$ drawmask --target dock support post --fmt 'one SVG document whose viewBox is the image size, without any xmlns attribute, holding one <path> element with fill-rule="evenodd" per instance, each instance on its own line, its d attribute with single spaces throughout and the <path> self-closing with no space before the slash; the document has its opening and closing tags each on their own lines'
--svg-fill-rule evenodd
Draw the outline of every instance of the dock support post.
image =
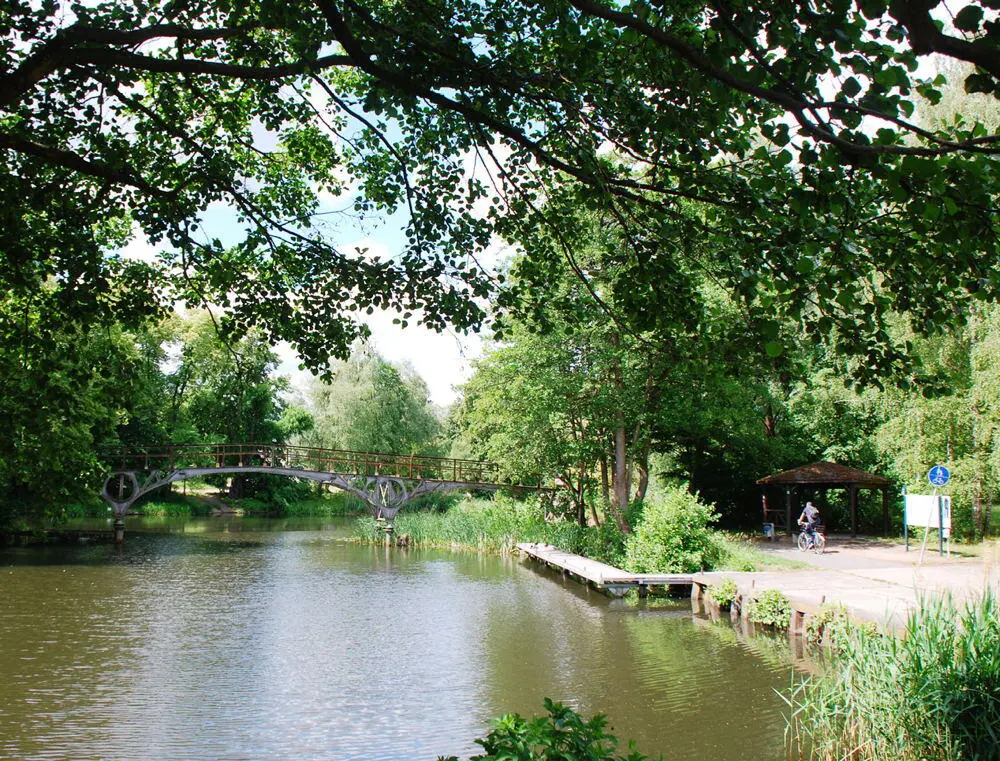
<svg viewBox="0 0 1000 761">
<path fill-rule="evenodd" d="M 114 527 L 115 543 L 118 545 L 122 545 L 124 541 L 124 531 L 125 529 L 124 516 L 116 515 L 114 523 Z"/>
</svg>

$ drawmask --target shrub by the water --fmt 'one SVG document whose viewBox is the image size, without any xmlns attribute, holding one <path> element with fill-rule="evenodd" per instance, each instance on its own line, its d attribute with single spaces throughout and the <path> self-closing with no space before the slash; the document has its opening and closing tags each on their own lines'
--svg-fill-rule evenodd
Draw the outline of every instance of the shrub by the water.
<svg viewBox="0 0 1000 761">
<path fill-rule="evenodd" d="M 669 489 L 646 505 L 639 523 L 626 543 L 625 569 L 636 572 L 690 573 L 713 567 L 718 558 L 719 547 L 711 527 L 718 517 L 711 505 L 705 504 L 683 485 Z"/>
<path fill-rule="evenodd" d="M 138 504 L 134 508 L 136 512 L 148 517 L 191 517 L 208 515 L 212 508 L 202 501 L 175 493 L 168 493 Z"/>
<path fill-rule="evenodd" d="M 287 516 L 312 516 L 323 517 L 359 515 L 368 512 L 368 508 L 358 497 L 339 491 L 332 491 L 308 498 L 289 502 L 278 506 L 278 513 Z"/>
<path fill-rule="evenodd" d="M 516 714 L 508 714 L 495 721 L 493 728 L 485 738 L 475 740 L 484 750 L 484 754 L 472 757 L 469 761 L 646 761 L 647 757 L 632 748 L 626 756 L 618 755 L 618 739 L 606 731 L 607 719 L 600 714 L 587 721 L 570 708 L 546 698 L 544 702 L 548 715 L 527 720 Z M 439 757 L 438 761 L 458 761 L 457 757 Z"/>
<path fill-rule="evenodd" d="M 828 645 L 834 647 L 847 636 L 854 624 L 849 620 L 847 610 L 842 604 L 824 604 L 808 621 L 806 627 L 806 637 L 811 641 Z"/>
<path fill-rule="evenodd" d="M 788 629 L 790 623 L 791 615 L 791 605 L 789 599 L 778 590 L 770 589 L 762 592 L 751 601 L 748 611 L 748 619 L 754 623 Z"/>
<path fill-rule="evenodd" d="M 738 588 L 735 582 L 731 579 L 726 579 L 719 584 L 713 586 L 708 589 L 707 597 L 724 610 L 730 609 L 738 593 Z"/>
<path fill-rule="evenodd" d="M 837 653 L 827 673 L 800 683 L 788 698 L 791 711 L 788 728 L 790 745 L 815 761 L 836 761 L 849 757 L 853 761 L 996 761 L 1000 756 L 1000 607 L 995 596 L 990 593 L 959 610 L 948 600 L 927 600 L 910 616 L 902 638 L 881 635 L 865 626 L 839 639 Z"/>
</svg>

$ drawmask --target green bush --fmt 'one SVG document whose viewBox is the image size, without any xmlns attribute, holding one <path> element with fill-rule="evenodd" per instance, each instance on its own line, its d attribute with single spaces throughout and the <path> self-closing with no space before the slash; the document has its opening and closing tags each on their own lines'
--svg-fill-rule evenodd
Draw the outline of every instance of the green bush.
<svg viewBox="0 0 1000 761">
<path fill-rule="evenodd" d="M 241 510 L 247 515 L 268 515 L 280 512 L 280 509 L 274 505 L 274 503 L 253 497 L 247 497 L 239 499 L 225 498 L 225 503 L 235 509 Z"/>
<path fill-rule="evenodd" d="M 627 570 L 638 572 L 690 573 L 712 568 L 718 558 L 718 547 L 710 527 L 718 518 L 711 506 L 702 502 L 683 485 L 665 491 L 661 497 L 647 503 L 633 535 L 627 539 L 624 563 Z"/>
<path fill-rule="evenodd" d="M 848 635 L 851 626 L 846 609 L 842 604 L 827 604 L 821 606 L 818 612 L 810 617 L 806 625 L 806 638 L 816 643 L 823 642 L 829 645 L 834 646 Z"/>
<path fill-rule="evenodd" d="M 762 592 L 752 600 L 749 606 L 748 617 L 750 621 L 759 624 L 773 626 L 779 628 L 789 628 L 791 616 L 791 605 L 789 599 L 778 590 L 770 589 Z"/>
<path fill-rule="evenodd" d="M 78 500 L 67 505 L 63 516 L 67 519 L 96 518 L 104 518 L 108 516 L 111 510 L 110 506 L 103 499 L 96 495 L 82 497 Z"/>
<path fill-rule="evenodd" d="M 508 714 L 497 720 L 486 738 L 475 741 L 484 748 L 485 754 L 472 757 L 471 761 L 644 761 L 648 758 L 632 748 L 626 757 L 617 753 L 618 738 L 606 732 L 607 720 L 602 714 L 586 721 L 570 708 L 546 698 L 544 702 L 548 715 L 527 720 L 516 714 Z M 438 761 L 458 761 L 457 757 L 439 757 Z"/>
<path fill-rule="evenodd" d="M 568 530 L 564 529 L 561 537 L 549 543 L 555 544 L 562 549 L 607 563 L 613 566 L 620 567 L 625 563 L 626 537 L 612 519 L 596 527 L 581 527 L 576 524 L 566 524 L 574 528 Z"/>
<path fill-rule="evenodd" d="M 285 505 L 282 511 L 282 515 L 293 517 L 324 517 L 361 515 L 369 512 L 369 507 L 356 496 L 340 491 L 334 491 L 290 502 Z"/>
<path fill-rule="evenodd" d="M 738 593 L 738 588 L 735 582 L 731 579 L 726 579 L 719 584 L 710 587 L 707 593 L 707 597 L 724 610 L 730 609 Z"/>
<path fill-rule="evenodd" d="M 134 507 L 134 511 L 148 517 L 187 517 L 208 515 L 211 511 L 211 507 L 202 501 L 173 492 L 167 492 L 146 501 L 140 501 Z"/>
<path fill-rule="evenodd" d="M 787 733 L 791 745 L 812 748 L 812 758 L 822 761 L 848 757 L 855 761 L 985 761 L 1000 757 L 1000 603 L 989 593 L 959 609 L 949 600 L 926 600 L 909 618 L 902 638 L 882 636 L 868 627 L 854 628 L 842 641 L 830 668 L 823 675 L 802 681 L 787 698 L 791 711 Z"/>
</svg>

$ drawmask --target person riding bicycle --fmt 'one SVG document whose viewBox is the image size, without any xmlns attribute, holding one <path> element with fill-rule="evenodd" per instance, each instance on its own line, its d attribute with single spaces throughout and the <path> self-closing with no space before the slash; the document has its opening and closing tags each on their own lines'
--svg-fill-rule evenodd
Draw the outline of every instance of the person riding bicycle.
<svg viewBox="0 0 1000 761">
<path fill-rule="evenodd" d="M 820 522 L 819 510 L 815 506 L 812 501 L 807 501 L 805 506 L 797 522 L 801 526 L 803 531 L 809 538 L 809 545 L 812 546 L 815 542 L 815 530 Z"/>
</svg>

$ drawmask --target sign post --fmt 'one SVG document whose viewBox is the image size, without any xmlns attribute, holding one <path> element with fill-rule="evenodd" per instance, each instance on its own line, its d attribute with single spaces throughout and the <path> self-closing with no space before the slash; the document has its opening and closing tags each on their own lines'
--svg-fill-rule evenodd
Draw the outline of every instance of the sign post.
<svg viewBox="0 0 1000 761">
<path fill-rule="evenodd" d="M 936 465 L 928 472 L 928 481 L 934 487 L 932 495 L 917 495 L 904 493 L 904 534 L 908 551 L 908 526 L 921 526 L 925 528 L 921 549 L 921 562 L 924 554 L 931 527 L 937 529 L 939 538 L 939 554 L 944 555 L 944 539 L 948 539 L 948 551 L 950 555 L 951 497 L 937 494 L 938 488 L 947 484 L 950 479 L 950 473 L 945 466 Z"/>
<path fill-rule="evenodd" d="M 945 467 L 941 465 L 934 465 L 928 473 L 928 481 L 935 487 L 933 493 L 938 502 L 939 552 L 939 556 L 943 554 L 943 506 L 941 498 L 937 496 L 937 489 L 947 484 L 950 479 L 950 471 Z M 950 536 L 949 538 L 949 556 L 950 554 Z"/>
</svg>

